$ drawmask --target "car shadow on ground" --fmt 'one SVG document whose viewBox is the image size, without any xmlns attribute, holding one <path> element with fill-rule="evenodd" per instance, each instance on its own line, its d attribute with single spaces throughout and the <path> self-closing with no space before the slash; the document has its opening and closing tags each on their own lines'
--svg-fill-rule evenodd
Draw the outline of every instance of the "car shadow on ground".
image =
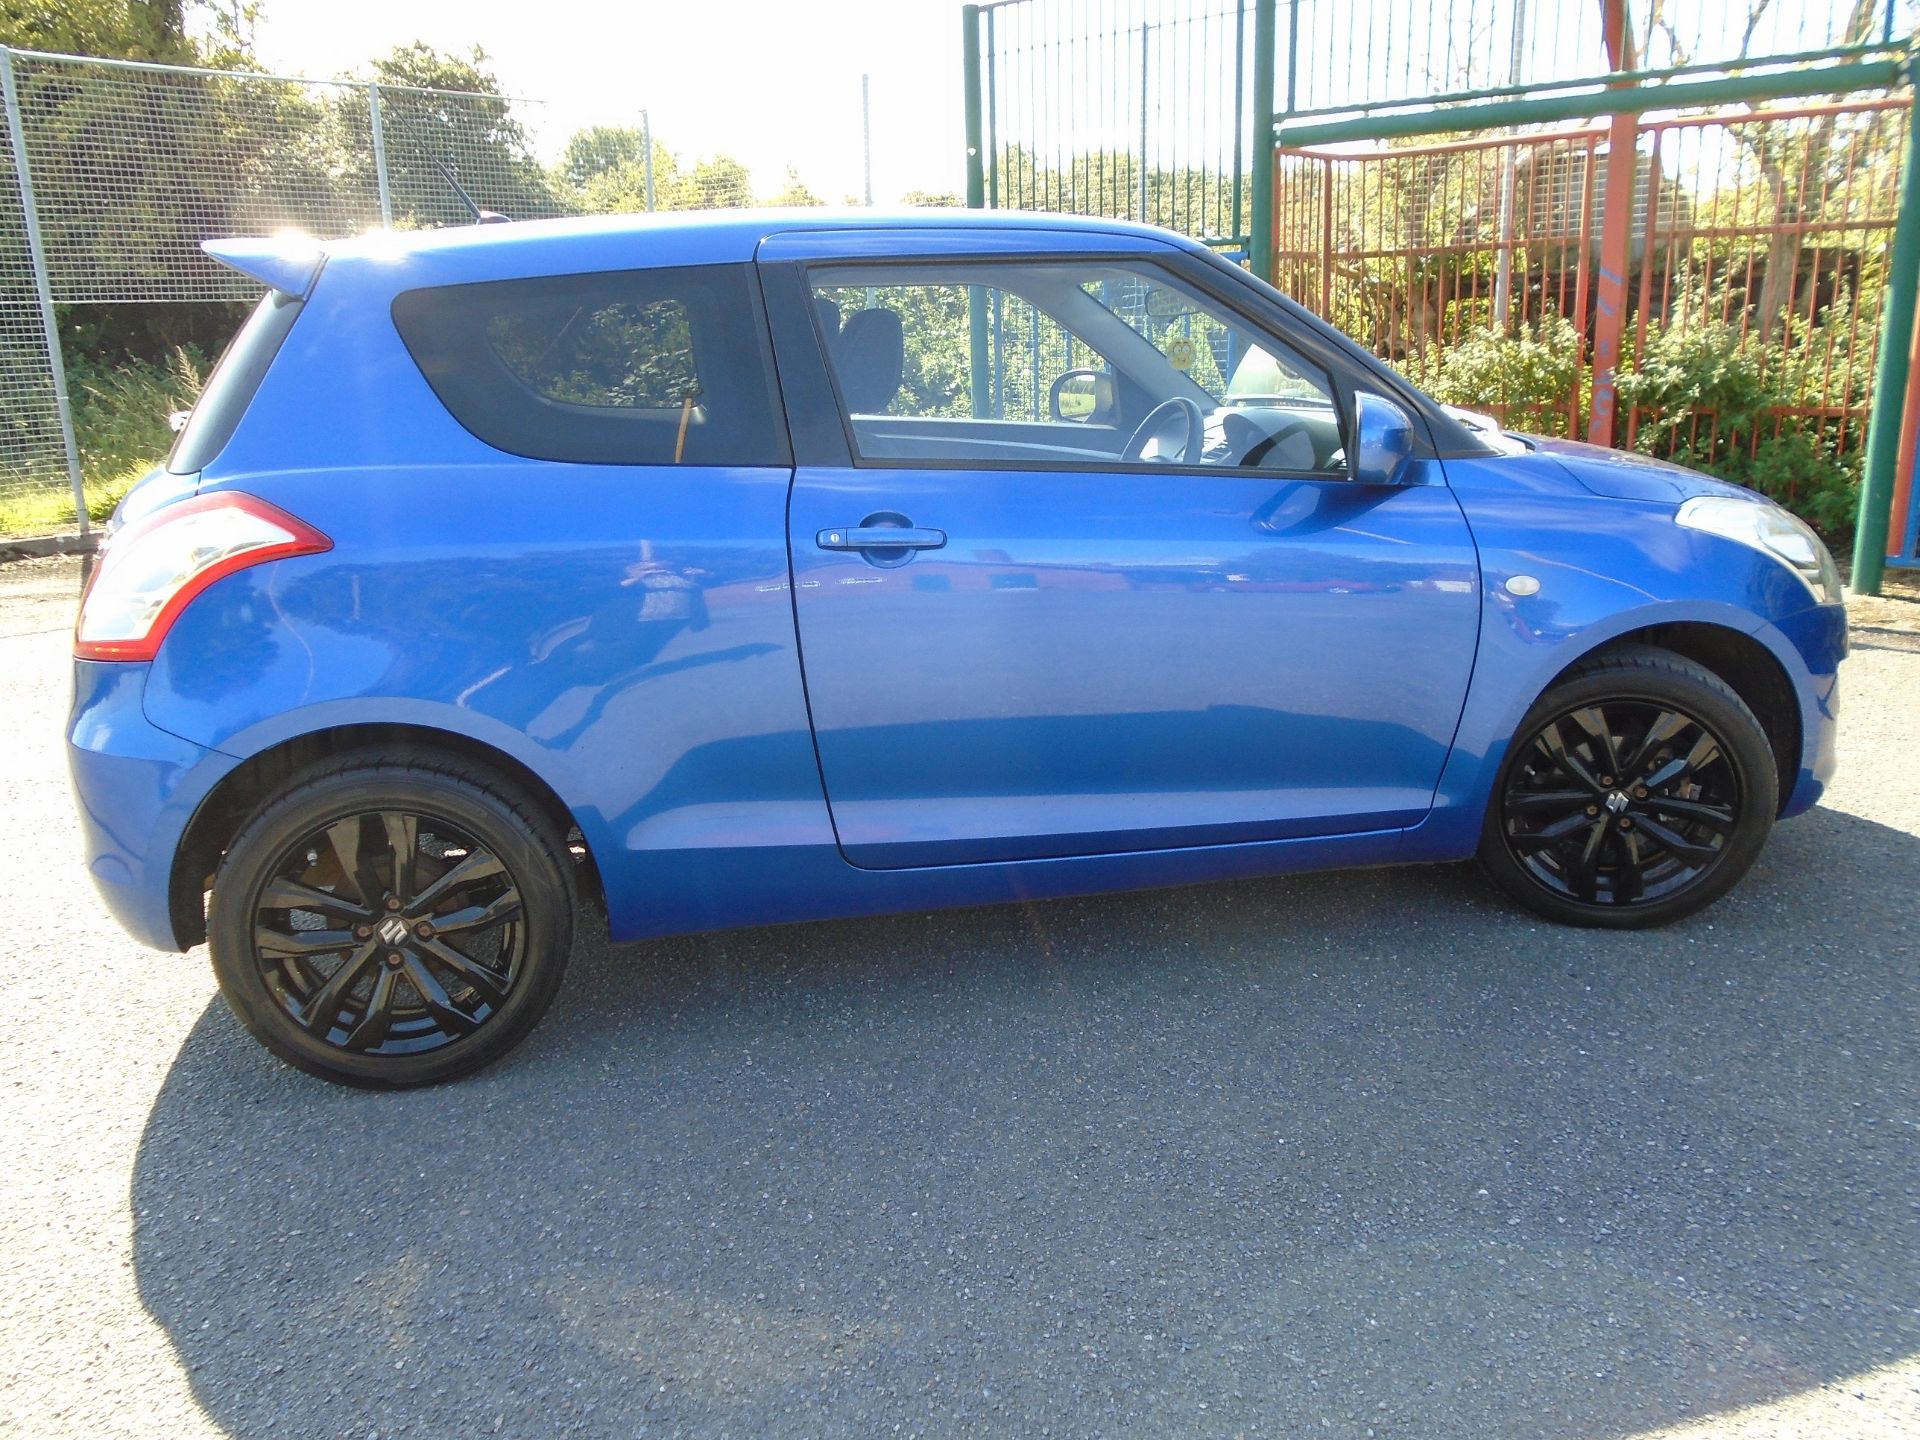
<svg viewBox="0 0 1920 1440">
<path fill-rule="evenodd" d="M 212 1417 L 238 1435 L 1037 1433 L 1615 1435 L 1830 1383 L 1920 1350 L 1912 1103 L 1920 1062 L 1909 900 L 1920 840 L 1824 809 L 1780 829 L 1749 882 L 1707 917 L 1649 936 L 1560 931 L 1513 912 L 1465 869 L 1361 873 L 723 934 L 625 947 L 583 946 L 563 997 L 532 1041 L 485 1076 L 437 1091 L 381 1096 L 339 1090 L 277 1066 L 214 1002 L 189 1035 L 151 1114 L 132 1187 L 138 1285 Z"/>
</svg>

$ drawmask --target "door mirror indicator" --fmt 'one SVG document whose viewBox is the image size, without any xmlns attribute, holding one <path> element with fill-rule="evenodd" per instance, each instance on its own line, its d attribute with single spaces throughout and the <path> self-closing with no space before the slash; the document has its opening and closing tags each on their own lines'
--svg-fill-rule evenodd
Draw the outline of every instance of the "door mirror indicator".
<svg viewBox="0 0 1920 1440">
<path fill-rule="evenodd" d="M 1408 478 L 1413 447 L 1412 422 L 1406 411 L 1396 403 L 1372 392 L 1360 391 L 1356 398 L 1354 461 L 1350 473 L 1354 481 L 1362 484 L 1391 486 L 1405 483 Z"/>
<path fill-rule="evenodd" d="M 1113 412 L 1115 391 L 1111 375 L 1088 368 L 1069 370 L 1054 381 L 1050 391 L 1049 408 L 1053 420 L 1073 423 L 1098 423 L 1110 420 Z"/>
</svg>

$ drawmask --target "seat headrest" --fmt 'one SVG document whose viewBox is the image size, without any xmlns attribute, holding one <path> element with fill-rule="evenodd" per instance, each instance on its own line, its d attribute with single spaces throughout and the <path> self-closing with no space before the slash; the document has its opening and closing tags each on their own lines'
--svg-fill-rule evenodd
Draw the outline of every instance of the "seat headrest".
<svg viewBox="0 0 1920 1440">
<path fill-rule="evenodd" d="M 904 370 L 904 345 L 902 319 L 897 312 L 882 308 L 859 310 L 846 319 L 834 352 L 838 377 L 851 412 L 873 414 L 884 413 L 902 382 Z"/>
<path fill-rule="evenodd" d="M 830 349 L 837 341 L 841 327 L 841 311 L 838 303 L 826 295 L 815 295 L 813 301 L 823 340 Z"/>
</svg>

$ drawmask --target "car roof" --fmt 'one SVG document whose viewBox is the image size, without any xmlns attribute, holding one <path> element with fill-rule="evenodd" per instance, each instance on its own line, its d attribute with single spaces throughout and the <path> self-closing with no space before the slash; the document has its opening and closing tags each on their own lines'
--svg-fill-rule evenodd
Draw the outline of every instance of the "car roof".
<svg viewBox="0 0 1920 1440">
<path fill-rule="evenodd" d="M 323 244 L 327 271 L 387 272 L 400 285 L 646 266 L 746 262 L 770 236 L 808 232 L 863 232 L 991 231 L 1011 239 L 1023 233 L 1138 238 L 1144 248 L 1174 244 L 1189 248 L 1195 243 L 1164 230 L 1124 220 L 1062 215 L 931 207 L 889 211 L 811 207 L 622 214 L 466 225 L 419 231 L 381 230 Z M 211 242 L 209 252 L 235 251 L 251 241 Z"/>
</svg>

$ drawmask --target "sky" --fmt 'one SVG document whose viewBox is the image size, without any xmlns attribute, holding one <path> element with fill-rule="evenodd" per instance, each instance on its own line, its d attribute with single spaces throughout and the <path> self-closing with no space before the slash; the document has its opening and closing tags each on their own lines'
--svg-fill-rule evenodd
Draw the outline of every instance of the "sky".
<svg viewBox="0 0 1920 1440">
<path fill-rule="evenodd" d="M 747 164 L 761 198 L 783 189 L 789 166 L 812 191 L 833 204 L 862 197 L 861 76 L 871 75 L 873 199 L 886 206 L 913 190 L 963 192 L 965 175 L 960 0 L 628 0 L 514 0 L 264 0 L 254 45 L 266 69 L 322 79 L 363 69 L 371 59 L 416 39 L 453 53 L 480 44 L 506 92 L 544 102 L 518 111 L 543 159 L 555 159 L 569 134 L 587 124 L 637 125 L 647 109 L 657 139 L 688 161 L 723 152 Z M 1527 14 L 1524 78 L 1603 69 L 1595 0 L 1318 0 L 1302 7 L 1303 107 L 1366 96 L 1504 82 L 1512 78 L 1506 36 L 1517 12 Z M 1004 44 L 1021 43 L 1022 23 L 1034 24 L 1035 65 L 1051 82 L 1034 90 L 1054 144 L 1130 146 L 1138 131 L 1132 17 L 1234 13 L 1232 0 L 1078 0 L 1023 22 L 1024 6 L 1001 13 Z M 1192 77 L 1218 72 L 1220 86 L 1231 85 L 1228 56 L 1203 49 L 1195 71 L 1190 27 L 1166 27 L 1153 50 L 1155 163 L 1224 163 L 1216 96 L 1196 77 L 1184 91 L 1167 78 L 1183 58 Z M 1669 0 L 1665 12 L 1693 58 L 1732 54 L 1750 0 Z M 1771 0 L 1756 54 L 1820 45 L 1858 0 Z M 1062 111 L 1046 14 L 1124 16 L 1129 22 L 1091 63 L 1077 50 L 1064 73 L 1082 108 Z M 1021 132 L 1020 71 L 1004 71 L 1002 140 Z M 1399 75 L 1419 49 L 1431 74 Z M 1902 16 L 1915 15 L 1918 0 L 1898 0 Z"/>
<path fill-rule="evenodd" d="M 526 113 L 543 157 L 551 159 L 573 130 L 590 124 L 639 125 L 641 110 L 649 110 L 656 139 L 688 159 L 727 153 L 747 165 L 762 196 L 782 189 L 789 165 L 812 190 L 833 203 L 862 196 L 861 75 L 871 74 L 874 200 L 885 206 L 914 189 L 961 192 L 965 173 L 959 0 L 839 0 L 810 4 L 744 0 L 632 0 L 546 0 L 506 4 L 493 0 L 265 0 L 254 47 L 266 69 L 325 78 L 362 68 L 371 58 L 418 39 L 447 52 L 482 46 L 505 91 L 547 103 Z"/>
</svg>

